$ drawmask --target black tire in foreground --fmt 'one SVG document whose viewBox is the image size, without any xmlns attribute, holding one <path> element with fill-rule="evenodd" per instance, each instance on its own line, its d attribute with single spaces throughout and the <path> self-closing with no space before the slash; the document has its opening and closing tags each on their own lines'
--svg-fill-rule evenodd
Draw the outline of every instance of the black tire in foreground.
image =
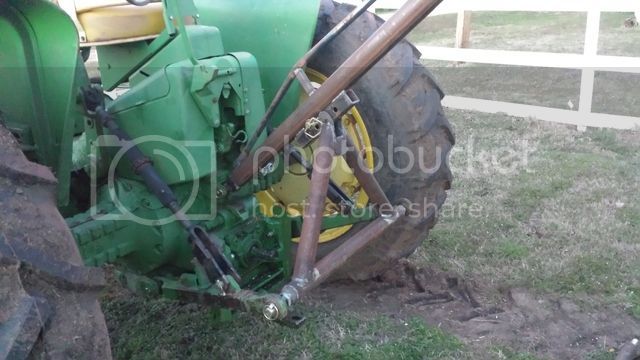
<svg viewBox="0 0 640 360">
<path fill-rule="evenodd" d="M 102 269 L 84 267 L 74 240 L 64 220 L 56 207 L 56 179 L 48 168 L 28 161 L 7 129 L 0 125 L 0 359 L 111 359 L 111 354 L 107 328 L 97 298 L 105 282 Z"/>
<path fill-rule="evenodd" d="M 409 42 L 402 41 L 352 87 L 361 101 L 357 107 L 365 122 L 373 147 L 381 151 L 375 160 L 377 169 L 375 176 L 394 205 L 403 204 L 408 210 L 408 215 L 388 229 L 383 235 L 357 254 L 335 274 L 334 279 L 349 278 L 360 280 L 375 277 L 385 270 L 397 260 L 413 253 L 426 237 L 436 221 L 438 211 L 444 202 L 453 177 L 448 166 L 448 155 L 455 141 L 451 127 L 445 116 L 440 102 L 443 94 L 430 73 L 419 61 L 420 54 Z M 327 75 L 332 73 L 384 22 L 372 13 L 365 13 L 315 57 L 308 66 Z M 335 3 L 329 0 L 323 0 L 318 20 L 315 42 L 321 38 L 354 8 L 350 5 Z M 341 238 L 320 245 L 318 253 L 321 258 L 363 226 L 355 226 Z"/>
</svg>

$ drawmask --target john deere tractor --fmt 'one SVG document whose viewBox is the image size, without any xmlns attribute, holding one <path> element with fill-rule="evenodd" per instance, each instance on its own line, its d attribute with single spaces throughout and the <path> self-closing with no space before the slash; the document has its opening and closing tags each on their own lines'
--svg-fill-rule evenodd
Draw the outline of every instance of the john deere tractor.
<svg viewBox="0 0 640 360">
<path fill-rule="evenodd" d="M 367 11 L 373 0 L 353 6 L 325 0 L 127 0 L 0 0 L 0 358 L 18 359 L 42 355 L 52 358 L 110 358 L 109 340 L 98 297 L 106 282 L 103 270 L 108 263 L 109 276 L 140 295 L 207 304 L 225 314 L 231 311 L 253 311 L 271 321 L 299 324 L 302 318 L 294 309 L 297 301 L 326 279 L 366 279 L 380 274 L 398 259 L 410 255 L 427 236 L 452 180 L 446 159 L 455 140 L 439 102 L 444 95 L 428 71 L 419 62 L 419 52 L 403 38 L 438 5 L 441 0 L 410 0 L 386 22 Z"/>
</svg>

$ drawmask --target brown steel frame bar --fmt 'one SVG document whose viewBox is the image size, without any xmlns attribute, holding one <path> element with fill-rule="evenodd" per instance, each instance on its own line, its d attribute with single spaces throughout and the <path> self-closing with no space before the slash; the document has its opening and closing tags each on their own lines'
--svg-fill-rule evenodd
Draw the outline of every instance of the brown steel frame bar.
<svg viewBox="0 0 640 360">
<path fill-rule="evenodd" d="M 362 160 L 363 159 L 354 145 L 348 134 L 345 134 L 347 141 L 347 151 L 344 157 L 348 166 L 352 169 L 354 174 L 360 185 L 367 195 L 371 203 L 381 206 L 390 204 L 391 203 L 371 171 L 366 166 Z"/>
<path fill-rule="evenodd" d="M 315 149 L 314 154 L 313 168 L 310 183 L 310 188 L 306 206 L 303 213 L 303 219 L 299 243 L 297 249 L 293 274 L 293 280 L 305 282 L 311 279 L 316 259 L 316 255 L 321 228 L 333 160 L 335 153 L 335 135 L 333 125 L 331 121 L 324 121 L 318 141 L 319 146 Z"/>
<path fill-rule="evenodd" d="M 309 291 L 320 284 L 357 252 L 381 235 L 387 228 L 395 223 L 406 211 L 403 206 L 396 206 L 391 214 L 383 215 L 370 223 L 342 244 L 314 264 L 312 272 L 313 276 L 309 279 L 301 279 L 293 278 L 291 282 L 282 288 L 281 295 L 286 301 L 290 305 L 295 302 L 303 296 Z"/>
</svg>

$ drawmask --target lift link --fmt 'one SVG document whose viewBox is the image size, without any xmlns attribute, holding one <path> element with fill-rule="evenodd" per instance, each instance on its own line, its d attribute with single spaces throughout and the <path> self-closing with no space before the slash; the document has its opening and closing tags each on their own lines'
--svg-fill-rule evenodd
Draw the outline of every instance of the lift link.
<svg viewBox="0 0 640 360">
<path fill-rule="evenodd" d="M 82 90 L 83 103 L 88 115 L 96 120 L 122 143 L 130 145 L 124 156 L 131 163 L 137 175 L 141 177 L 148 188 L 166 208 L 170 210 L 188 233 L 188 240 L 191 245 L 194 256 L 205 271 L 210 282 L 215 283 L 217 279 L 223 282 L 226 291 L 230 285 L 227 276 L 232 277 L 236 282 L 240 282 L 240 277 L 232 265 L 222 253 L 219 247 L 200 226 L 193 224 L 182 210 L 175 195 L 169 186 L 161 177 L 149 159 L 145 156 L 137 145 L 133 144 L 131 137 L 116 124 L 115 117 L 104 108 L 104 98 L 101 87 L 89 87 Z"/>
</svg>

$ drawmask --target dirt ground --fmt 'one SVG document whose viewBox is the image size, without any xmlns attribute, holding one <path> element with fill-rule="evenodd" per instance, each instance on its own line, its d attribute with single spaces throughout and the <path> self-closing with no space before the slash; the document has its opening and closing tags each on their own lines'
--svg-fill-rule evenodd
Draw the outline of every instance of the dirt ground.
<svg viewBox="0 0 640 360">
<path fill-rule="evenodd" d="M 559 359 L 583 359 L 596 352 L 612 352 L 636 334 L 640 328 L 640 321 L 614 307 L 603 307 L 595 309 L 583 309 L 575 299 L 536 295 L 524 288 L 494 289 L 480 282 L 467 282 L 457 275 L 429 268 L 417 268 L 409 261 L 403 261 L 395 268 L 378 278 L 367 282 L 341 282 L 327 285 L 318 290 L 307 302 L 311 304 L 318 303 L 330 303 L 336 311 L 344 310 L 380 313 L 399 318 L 417 315 L 431 325 L 436 326 L 454 334 L 475 350 L 476 357 L 485 353 L 487 360 L 496 356 L 486 351 L 492 346 L 498 344 L 546 358 Z M 500 296 L 494 297 L 496 289 Z"/>
</svg>

